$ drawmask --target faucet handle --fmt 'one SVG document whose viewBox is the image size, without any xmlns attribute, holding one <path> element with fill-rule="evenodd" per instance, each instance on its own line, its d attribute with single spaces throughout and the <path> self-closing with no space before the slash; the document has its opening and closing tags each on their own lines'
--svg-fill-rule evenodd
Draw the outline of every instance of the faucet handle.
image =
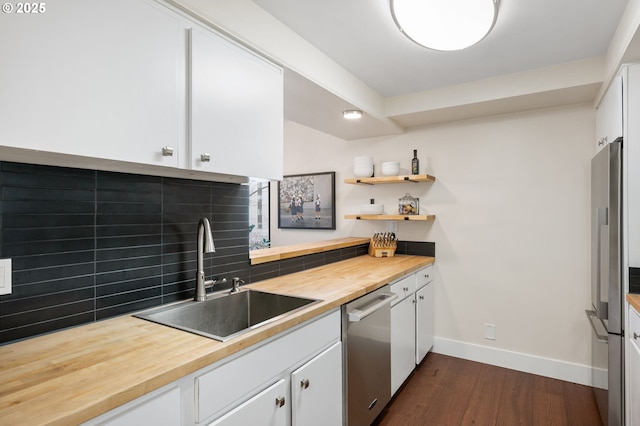
<svg viewBox="0 0 640 426">
<path fill-rule="evenodd" d="M 218 283 L 218 278 L 217 278 L 210 280 L 206 280 L 204 283 L 205 288 L 211 288 L 216 284 Z M 223 284 L 227 282 L 227 281 L 226 277 L 223 277 L 219 282 Z"/>
</svg>

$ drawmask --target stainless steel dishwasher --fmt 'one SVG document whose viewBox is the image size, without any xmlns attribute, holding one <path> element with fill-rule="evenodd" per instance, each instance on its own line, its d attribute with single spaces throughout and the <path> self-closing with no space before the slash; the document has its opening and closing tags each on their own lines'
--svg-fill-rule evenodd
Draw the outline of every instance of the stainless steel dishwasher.
<svg viewBox="0 0 640 426">
<path fill-rule="evenodd" d="M 390 302 L 398 297 L 390 292 L 390 287 L 386 285 L 347 304 L 342 306 L 342 328 L 343 352 L 345 371 L 345 421 L 347 425 L 354 426 L 370 425 L 380 413 L 389 401 L 391 396 L 390 349 Z"/>
</svg>

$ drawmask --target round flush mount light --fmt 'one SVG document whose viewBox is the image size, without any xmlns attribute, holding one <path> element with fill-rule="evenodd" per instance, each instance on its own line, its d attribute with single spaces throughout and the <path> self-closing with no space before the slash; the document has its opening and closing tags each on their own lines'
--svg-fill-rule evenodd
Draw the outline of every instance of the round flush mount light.
<svg viewBox="0 0 640 426">
<path fill-rule="evenodd" d="M 353 109 L 351 110 L 347 110 L 343 111 L 343 118 L 352 120 L 354 119 L 358 119 L 362 117 L 362 111 Z"/>
<path fill-rule="evenodd" d="M 419 45 L 435 50 L 446 51 L 461 50 L 477 43 L 489 34 L 496 22 L 499 6 L 499 0 L 390 0 L 391 14 L 397 26 L 404 35 Z"/>
</svg>

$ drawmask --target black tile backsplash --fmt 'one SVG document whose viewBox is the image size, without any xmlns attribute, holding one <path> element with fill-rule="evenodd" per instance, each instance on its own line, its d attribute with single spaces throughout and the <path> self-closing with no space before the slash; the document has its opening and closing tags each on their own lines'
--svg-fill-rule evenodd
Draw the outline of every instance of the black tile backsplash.
<svg viewBox="0 0 640 426">
<path fill-rule="evenodd" d="M 210 219 L 217 252 L 204 255 L 206 277 L 227 277 L 229 283 L 216 285 L 214 291 L 231 287 L 231 278 L 237 276 L 249 283 L 367 254 L 368 244 L 253 266 L 249 262 L 249 186 L 233 184 L 4 162 L 0 162 L 0 258 L 12 258 L 13 294 L 0 296 L 0 344 L 193 297 L 195 280 L 197 224 L 203 215 Z M 398 242 L 398 254 L 435 255 L 435 243 Z"/>
<path fill-rule="evenodd" d="M 196 234 L 198 220 L 204 216 L 210 218 L 217 252 L 205 255 L 205 275 L 249 277 L 248 244 L 248 187 L 241 185 L 4 162 L 0 162 L 0 258 L 12 258 L 13 274 L 13 294 L 0 296 L 0 342 L 6 342 L 118 315 L 173 301 L 192 297 L 196 265 Z"/>
<path fill-rule="evenodd" d="M 633 267 L 629 267 L 629 292 L 632 293 L 636 294 L 640 294 L 640 268 Z"/>
</svg>

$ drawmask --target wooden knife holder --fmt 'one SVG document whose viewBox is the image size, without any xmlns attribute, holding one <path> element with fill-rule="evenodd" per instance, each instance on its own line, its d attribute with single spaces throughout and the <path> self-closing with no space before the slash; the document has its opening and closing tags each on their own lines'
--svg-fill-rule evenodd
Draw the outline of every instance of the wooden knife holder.
<svg viewBox="0 0 640 426">
<path fill-rule="evenodd" d="M 397 241 L 391 241 L 386 244 L 379 240 L 375 240 L 372 236 L 368 250 L 368 254 L 373 257 L 379 258 L 386 257 L 394 257 L 397 246 Z"/>
</svg>

